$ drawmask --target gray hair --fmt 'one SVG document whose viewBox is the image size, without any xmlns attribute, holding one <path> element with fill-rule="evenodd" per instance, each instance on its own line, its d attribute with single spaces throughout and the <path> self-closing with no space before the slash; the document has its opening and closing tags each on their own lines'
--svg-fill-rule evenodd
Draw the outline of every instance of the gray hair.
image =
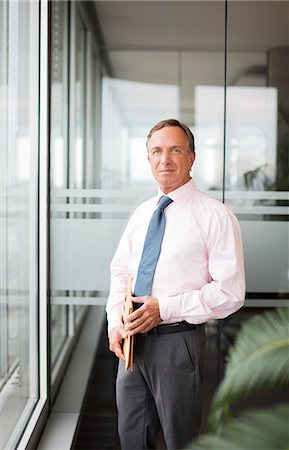
<svg viewBox="0 0 289 450">
<path fill-rule="evenodd" d="M 159 130 L 165 127 L 172 126 L 178 127 L 182 129 L 185 132 L 189 146 L 189 151 L 192 153 L 196 152 L 195 151 L 195 142 L 193 133 L 191 131 L 188 126 L 175 119 L 168 119 L 161 121 L 155 125 L 154 125 L 147 136 L 146 146 L 148 146 L 148 142 L 154 132 Z"/>
</svg>

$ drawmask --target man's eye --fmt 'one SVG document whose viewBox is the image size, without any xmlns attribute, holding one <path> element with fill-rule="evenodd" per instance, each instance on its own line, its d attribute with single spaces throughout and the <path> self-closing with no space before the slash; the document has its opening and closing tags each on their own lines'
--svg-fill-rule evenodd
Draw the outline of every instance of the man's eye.
<svg viewBox="0 0 289 450">
<path fill-rule="evenodd" d="M 178 153 L 180 152 L 180 149 L 179 148 L 175 148 L 174 147 L 173 152 Z"/>
<path fill-rule="evenodd" d="M 161 153 L 160 152 L 160 150 L 159 149 L 155 149 L 153 152 L 153 155 Z"/>
</svg>

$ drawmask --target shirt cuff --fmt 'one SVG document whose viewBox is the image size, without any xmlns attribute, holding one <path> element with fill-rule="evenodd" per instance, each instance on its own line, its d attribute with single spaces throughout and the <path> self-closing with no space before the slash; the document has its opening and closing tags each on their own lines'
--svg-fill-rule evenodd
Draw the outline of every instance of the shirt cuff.
<svg viewBox="0 0 289 450">
<path fill-rule="evenodd" d="M 203 320 L 199 321 L 198 312 L 194 307 L 194 305 L 198 305 L 200 301 L 199 298 L 199 292 L 200 291 L 196 290 L 191 292 L 189 296 L 185 294 L 181 294 L 174 296 L 164 297 L 166 296 L 159 296 L 158 299 L 161 319 L 165 322 L 175 322 L 186 321 L 189 323 L 203 323 Z"/>
<path fill-rule="evenodd" d="M 160 314 L 162 321 L 167 322 L 176 322 L 181 320 L 180 315 L 181 293 L 180 295 L 167 297 L 162 296 L 158 296 L 158 299 Z"/>
</svg>

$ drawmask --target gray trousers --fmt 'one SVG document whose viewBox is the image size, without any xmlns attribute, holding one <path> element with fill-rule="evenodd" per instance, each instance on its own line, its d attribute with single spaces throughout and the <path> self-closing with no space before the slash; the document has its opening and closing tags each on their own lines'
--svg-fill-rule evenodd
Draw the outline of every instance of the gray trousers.
<svg viewBox="0 0 289 450">
<path fill-rule="evenodd" d="M 122 450 L 131 450 L 154 449 L 156 434 L 162 429 L 167 450 L 179 450 L 199 434 L 201 419 L 201 389 L 205 348 L 205 336 L 204 327 L 200 326 L 196 330 L 160 335 L 137 336 L 133 371 L 125 371 L 123 362 L 119 362 L 116 386 L 116 394 L 118 413 L 118 429 Z"/>
</svg>

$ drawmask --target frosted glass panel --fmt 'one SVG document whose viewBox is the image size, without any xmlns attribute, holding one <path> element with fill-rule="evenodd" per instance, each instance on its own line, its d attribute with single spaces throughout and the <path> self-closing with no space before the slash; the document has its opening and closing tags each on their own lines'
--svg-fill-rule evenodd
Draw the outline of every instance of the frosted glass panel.
<svg viewBox="0 0 289 450">
<path fill-rule="evenodd" d="M 288 258 L 289 252 L 289 226 L 288 222 L 271 222 L 249 221 L 241 221 L 241 227 L 243 235 L 247 289 L 248 292 L 269 293 L 285 293 L 289 292 L 289 275 L 288 271 L 289 263 Z"/>
<path fill-rule="evenodd" d="M 109 190 L 87 189 L 76 190 L 72 189 L 52 190 L 51 217 L 51 295 L 53 304 L 80 304 L 84 305 L 91 304 L 105 304 L 110 282 L 110 263 L 130 214 L 140 202 L 153 195 L 157 191 L 153 189 L 147 190 Z"/>
<path fill-rule="evenodd" d="M 53 240 L 55 244 L 52 248 L 52 286 L 53 290 L 107 290 L 109 283 L 109 265 L 126 222 L 125 220 L 112 220 L 76 219 L 72 220 L 68 219 L 55 219 L 51 221 L 51 229 Z"/>
</svg>

